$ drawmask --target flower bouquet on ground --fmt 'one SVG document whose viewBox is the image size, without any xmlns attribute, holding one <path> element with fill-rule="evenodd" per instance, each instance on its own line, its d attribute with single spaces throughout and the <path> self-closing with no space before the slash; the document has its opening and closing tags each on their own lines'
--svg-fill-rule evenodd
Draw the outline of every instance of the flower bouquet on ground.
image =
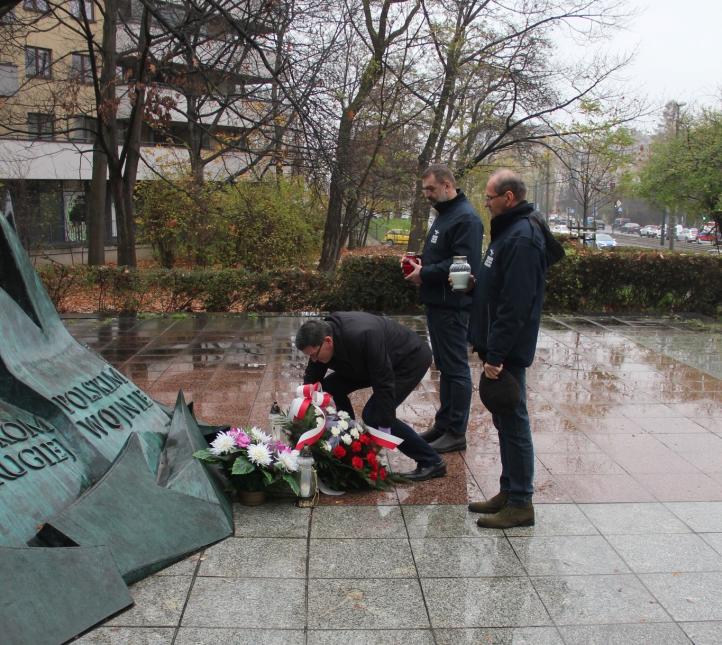
<svg viewBox="0 0 722 645">
<path fill-rule="evenodd" d="M 329 488 L 344 491 L 379 489 L 387 489 L 392 483 L 405 480 L 390 473 L 379 457 L 382 448 L 394 449 L 402 442 L 398 438 L 367 426 L 361 422 L 351 419 L 348 413 L 336 410 L 330 395 L 321 391 L 319 384 L 298 387 L 298 397 L 291 404 L 284 427 L 289 437 L 289 442 L 299 450 L 308 445 L 314 458 L 319 479 Z"/>
<path fill-rule="evenodd" d="M 219 465 L 234 491 L 260 492 L 277 482 L 284 482 L 298 496 L 299 490 L 295 473 L 298 469 L 298 452 L 282 442 L 273 440 L 270 436 L 257 427 L 253 427 L 248 430 L 233 428 L 218 433 L 209 448 L 195 452 L 194 457 L 206 463 Z"/>
</svg>

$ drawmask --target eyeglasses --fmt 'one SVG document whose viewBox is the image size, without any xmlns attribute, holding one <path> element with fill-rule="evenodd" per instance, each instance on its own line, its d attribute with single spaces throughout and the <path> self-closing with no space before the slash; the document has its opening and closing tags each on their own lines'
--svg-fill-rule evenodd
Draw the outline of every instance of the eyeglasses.
<svg viewBox="0 0 722 645">
<path fill-rule="evenodd" d="M 322 341 L 317 350 L 313 353 L 309 355 L 309 357 L 312 361 L 317 362 L 318 362 L 320 352 L 323 346 L 323 341 Z"/>
<path fill-rule="evenodd" d="M 485 201 L 488 202 L 489 202 L 498 197 L 501 197 L 505 195 L 507 193 L 501 193 L 503 194 L 489 195 L 485 195 Z"/>
</svg>

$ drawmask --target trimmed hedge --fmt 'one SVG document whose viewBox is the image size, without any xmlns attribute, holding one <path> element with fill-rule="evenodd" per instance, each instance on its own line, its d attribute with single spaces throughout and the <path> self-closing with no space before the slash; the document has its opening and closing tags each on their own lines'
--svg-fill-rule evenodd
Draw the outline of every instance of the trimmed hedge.
<svg viewBox="0 0 722 645">
<path fill-rule="evenodd" d="M 249 311 L 266 312 L 336 310 L 363 310 L 388 313 L 417 313 L 421 311 L 415 289 L 403 280 L 396 257 L 375 257 L 355 256 L 344 259 L 335 275 L 291 268 L 279 271 L 254 273 L 239 269 L 200 270 L 160 269 L 131 271 L 112 267 L 51 267 L 41 270 L 41 276 L 58 310 L 67 311 L 80 293 L 86 296 L 86 309 L 101 312 Z M 545 311 L 562 313 L 641 312 L 656 313 L 692 312 L 722 317 L 722 257 L 713 255 L 646 252 L 603 253 L 572 250 L 563 261 L 551 268 L 548 278 Z"/>
</svg>

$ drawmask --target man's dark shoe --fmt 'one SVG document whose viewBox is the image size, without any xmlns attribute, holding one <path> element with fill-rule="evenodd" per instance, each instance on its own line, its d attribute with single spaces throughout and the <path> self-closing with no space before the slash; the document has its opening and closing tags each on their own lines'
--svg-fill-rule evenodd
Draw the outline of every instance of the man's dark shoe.
<svg viewBox="0 0 722 645">
<path fill-rule="evenodd" d="M 446 432 L 438 439 L 428 444 L 439 453 L 443 453 L 457 451 L 466 449 L 466 440 L 465 436 L 450 432 Z"/>
<path fill-rule="evenodd" d="M 419 433 L 419 437 L 423 439 L 428 443 L 429 443 L 439 438 L 443 435 L 445 431 L 439 428 L 435 425 L 432 425 L 429 429 L 421 433 Z"/>
<path fill-rule="evenodd" d="M 473 502 L 468 505 L 469 512 L 487 514 L 495 514 L 504 508 L 508 499 L 508 493 L 504 492 L 500 492 L 488 500 L 481 502 Z"/>
<path fill-rule="evenodd" d="M 535 522 L 535 518 L 533 505 L 531 503 L 522 507 L 508 505 L 495 514 L 482 516 L 477 521 L 477 525 L 484 528 L 505 529 L 516 527 L 533 526 Z"/>
<path fill-rule="evenodd" d="M 400 473 L 401 476 L 412 481 L 422 481 L 445 476 L 447 471 L 445 462 L 441 461 L 436 464 L 425 466 L 417 465 L 416 469 L 413 471 L 405 473 Z"/>
</svg>

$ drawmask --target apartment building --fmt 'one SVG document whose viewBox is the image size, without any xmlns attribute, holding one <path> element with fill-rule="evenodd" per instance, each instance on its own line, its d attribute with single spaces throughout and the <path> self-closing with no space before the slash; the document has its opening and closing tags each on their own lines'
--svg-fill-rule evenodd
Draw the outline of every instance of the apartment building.
<svg viewBox="0 0 722 645">
<path fill-rule="evenodd" d="M 28 247 L 81 245 L 85 239 L 85 199 L 92 175 L 98 105 L 96 73 L 101 63 L 97 45 L 93 61 L 87 38 L 101 44 L 103 27 L 102 12 L 94 0 L 22 0 L 0 18 L 0 210 L 11 200 L 20 235 Z M 243 174 L 253 155 L 250 148 L 263 146 L 262 113 L 266 108 L 269 81 L 253 51 L 232 45 L 239 40 L 227 16 L 189 18 L 187 2 L 156 2 L 150 21 L 151 45 L 144 53 L 139 51 L 139 35 L 142 29 L 143 5 L 136 0 L 118 2 L 114 111 L 121 146 L 135 99 L 139 56 L 147 60 L 143 85 L 146 96 L 146 114 L 141 133 L 141 157 L 137 180 L 156 180 L 160 174 L 190 171 L 194 157 L 196 170 L 209 180 L 223 180 Z M 113 203 L 108 197 L 106 211 L 106 239 L 111 245 L 116 235 Z M 195 38 L 191 54 L 168 33 L 182 29 Z M 244 25 L 260 36 L 271 29 L 269 22 L 245 20 Z"/>
</svg>

